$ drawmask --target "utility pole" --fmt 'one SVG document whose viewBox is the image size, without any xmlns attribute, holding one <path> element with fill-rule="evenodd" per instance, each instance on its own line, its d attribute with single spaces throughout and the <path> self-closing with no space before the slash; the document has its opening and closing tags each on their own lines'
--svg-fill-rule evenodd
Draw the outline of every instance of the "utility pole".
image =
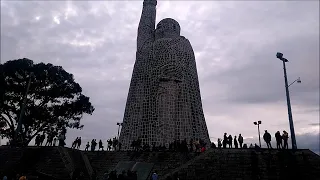
<svg viewBox="0 0 320 180">
<path fill-rule="evenodd" d="M 263 123 L 260 121 L 257 122 L 253 122 L 255 123 L 253 124 L 258 126 L 258 131 L 259 141 L 259 145 L 261 149 L 261 143 L 260 134 L 260 130 L 259 125 Z"/>
<path fill-rule="evenodd" d="M 278 52 L 276 56 L 277 56 L 277 58 L 281 60 L 283 63 L 284 74 L 285 84 L 286 95 L 287 105 L 289 121 L 291 137 L 292 145 L 292 149 L 297 149 L 297 146 L 296 141 L 294 128 L 292 115 L 291 104 L 290 100 L 289 87 L 287 77 L 286 67 L 285 63 L 289 61 L 285 58 L 283 58 L 283 54 Z"/>
</svg>

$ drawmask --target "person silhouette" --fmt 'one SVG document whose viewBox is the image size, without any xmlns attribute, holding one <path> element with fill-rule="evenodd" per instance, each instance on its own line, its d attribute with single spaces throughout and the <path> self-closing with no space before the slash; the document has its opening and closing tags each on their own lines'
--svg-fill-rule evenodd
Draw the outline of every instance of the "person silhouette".
<svg viewBox="0 0 320 180">
<path fill-rule="evenodd" d="M 272 149 L 271 142 L 271 137 L 270 132 L 269 134 L 267 130 L 265 130 L 265 132 L 263 136 L 263 138 L 265 141 L 267 145 L 268 150 L 269 148 Z"/>
<path fill-rule="evenodd" d="M 222 146 L 221 140 L 222 139 L 218 138 L 218 148 L 221 148 Z"/>
<path fill-rule="evenodd" d="M 281 149 L 282 147 L 282 137 L 279 131 L 278 130 L 275 134 L 275 137 L 277 145 L 277 149 Z"/>
<path fill-rule="evenodd" d="M 288 137 L 289 139 L 288 134 L 284 129 L 283 133 L 282 138 L 284 142 L 283 149 L 288 149 Z"/>
<path fill-rule="evenodd" d="M 234 145 L 237 150 L 238 147 L 238 143 L 237 138 L 238 137 L 234 136 Z"/>
<path fill-rule="evenodd" d="M 243 138 L 241 134 L 239 134 L 238 139 L 239 145 L 240 143 L 240 148 L 244 148 L 242 147 L 243 143 Z"/>
<path fill-rule="evenodd" d="M 90 146 L 89 142 L 87 142 L 86 146 L 85 151 L 88 151 Z"/>
<path fill-rule="evenodd" d="M 232 140 L 233 140 L 231 135 L 229 135 L 227 141 L 228 139 L 227 143 L 228 141 L 229 148 L 232 148 Z"/>
<path fill-rule="evenodd" d="M 98 150 L 102 149 L 102 151 L 104 151 L 103 147 L 104 149 L 102 141 L 100 138 L 99 145 L 99 149 Z"/>
<path fill-rule="evenodd" d="M 226 146 L 228 142 L 228 140 L 227 133 L 224 133 L 223 144 L 223 148 L 226 148 Z"/>
</svg>

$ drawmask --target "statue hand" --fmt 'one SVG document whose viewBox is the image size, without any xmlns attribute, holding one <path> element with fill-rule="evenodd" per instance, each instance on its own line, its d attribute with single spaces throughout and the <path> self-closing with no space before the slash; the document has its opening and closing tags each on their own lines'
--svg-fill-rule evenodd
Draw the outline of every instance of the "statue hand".
<svg viewBox="0 0 320 180">
<path fill-rule="evenodd" d="M 156 6 L 157 4 L 157 0 L 144 0 L 143 5 L 151 5 Z"/>
</svg>

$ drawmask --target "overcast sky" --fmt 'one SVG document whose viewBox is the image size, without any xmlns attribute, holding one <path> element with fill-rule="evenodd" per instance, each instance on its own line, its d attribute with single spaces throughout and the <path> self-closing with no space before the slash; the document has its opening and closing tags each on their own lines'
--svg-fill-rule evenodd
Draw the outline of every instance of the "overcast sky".
<svg viewBox="0 0 320 180">
<path fill-rule="evenodd" d="M 257 127 L 253 125 L 254 121 L 262 120 L 261 131 L 268 129 L 274 138 L 275 131 L 289 130 L 282 62 L 276 59 L 276 53 L 280 50 L 289 61 L 287 67 L 289 83 L 301 76 L 302 83 L 290 86 L 291 100 L 298 148 L 309 148 L 319 153 L 319 1 L 165 1 L 159 0 L 157 8 L 157 22 L 166 17 L 174 18 L 179 22 L 182 30 L 180 34 L 190 40 L 195 53 L 204 112 L 211 140 L 216 141 L 225 132 L 235 135 L 242 133 L 248 143 L 257 142 Z M 61 66 L 74 75 L 76 81 L 82 86 L 84 95 L 89 96 L 96 110 L 92 116 L 85 116 L 82 121 L 84 130 L 69 130 L 67 141 L 69 146 L 74 138 L 80 135 L 83 139 L 83 146 L 91 138 L 106 140 L 117 135 L 117 122 L 122 122 L 130 80 L 135 59 L 137 29 L 142 7 L 142 1 L 56 1 L 52 2 L 42 1 L 1 1 L 1 62 L 25 57 L 38 62 L 50 63 Z"/>
</svg>

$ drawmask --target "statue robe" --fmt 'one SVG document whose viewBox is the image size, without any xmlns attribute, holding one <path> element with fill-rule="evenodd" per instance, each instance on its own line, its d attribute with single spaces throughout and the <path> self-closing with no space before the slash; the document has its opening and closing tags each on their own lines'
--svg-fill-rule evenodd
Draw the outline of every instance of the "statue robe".
<svg viewBox="0 0 320 180">
<path fill-rule="evenodd" d="M 194 53 L 190 42 L 185 38 L 181 36 L 170 38 L 154 39 L 155 13 L 155 6 L 144 6 L 141 17 L 138 30 L 137 46 L 136 61 L 134 67 L 125 110 L 123 125 L 120 137 L 123 149 L 129 149 L 132 141 L 141 138 L 142 143 L 161 145 L 167 145 L 175 140 L 180 140 L 201 139 L 209 145 L 210 141 L 203 113 L 198 78 Z"/>
</svg>

